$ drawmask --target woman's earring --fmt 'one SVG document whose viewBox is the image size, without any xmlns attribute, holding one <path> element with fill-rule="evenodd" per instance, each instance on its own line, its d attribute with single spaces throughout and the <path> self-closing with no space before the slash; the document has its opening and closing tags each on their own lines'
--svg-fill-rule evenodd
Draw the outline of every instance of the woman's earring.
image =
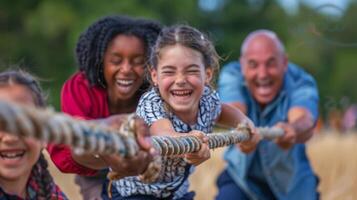
<svg viewBox="0 0 357 200">
<path fill-rule="evenodd" d="M 154 90 L 159 93 L 159 90 L 158 85 L 159 84 L 155 83 L 153 85 Z"/>
</svg>

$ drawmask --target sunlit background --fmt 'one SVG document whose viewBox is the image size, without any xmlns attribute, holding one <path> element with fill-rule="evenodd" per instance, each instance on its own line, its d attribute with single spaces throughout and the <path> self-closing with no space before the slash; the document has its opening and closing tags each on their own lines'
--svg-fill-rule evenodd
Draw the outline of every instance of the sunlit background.
<svg viewBox="0 0 357 200">
<path fill-rule="evenodd" d="M 164 25 L 170 25 L 176 23 L 183 23 L 191 25 L 207 33 L 214 42 L 219 53 L 222 58 L 222 65 L 239 57 L 240 45 L 244 37 L 253 30 L 264 28 L 273 30 L 279 35 L 286 46 L 287 52 L 291 61 L 301 66 L 314 75 L 318 83 L 320 94 L 320 119 L 318 132 L 328 132 L 343 133 L 356 127 L 357 107 L 353 107 L 357 102 L 357 91 L 356 87 L 357 67 L 357 1 L 349 0 L 223 0 L 178 0 L 174 1 L 160 0 L 108 0 L 104 1 L 86 0 L 57 1 L 53 0 L 29 0 L 19 1 L 1 0 L 0 5 L 0 65 L 2 70 L 15 65 L 24 68 L 42 78 L 42 83 L 49 94 L 49 103 L 57 109 L 59 108 L 59 99 L 60 89 L 63 83 L 77 68 L 74 58 L 74 50 L 76 41 L 82 31 L 101 16 L 112 14 L 121 14 L 138 17 L 157 19 Z M 322 153 L 329 147 L 319 148 L 318 144 L 309 149 L 319 149 Z M 355 174 L 351 174 L 350 179 L 357 179 L 356 167 Z M 357 157 L 351 154 L 350 159 L 356 161 Z M 350 139 L 355 142 L 350 145 L 357 144 L 357 140 Z M 341 141 L 335 138 L 331 141 Z M 345 196 L 341 199 L 350 198 Z"/>
<path fill-rule="evenodd" d="M 303 67 L 314 75 L 318 82 L 321 98 L 321 118 L 327 121 L 329 112 L 342 112 L 349 106 L 357 101 L 357 90 L 353 89 L 354 80 L 357 74 L 356 58 L 357 52 L 357 30 L 355 21 L 357 17 L 357 2 L 350 0 L 260 0 L 247 0 L 243 1 L 227 0 L 184 0 L 168 2 L 164 0 L 147 1 L 143 0 L 120 1 L 112 0 L 103 1 L 89 0 L 58 1 L 44 0 L 35 0 L 17 1 L 1 0 L 0 5 L 0 61 L 3 69 L 12 64 L 20 65 L 44 79 L 43 85 L 49 92 L 49 102 L 57 108 L 59 107 L 59 91 L 65 79 L 77 69 L 74 58 L 74 47 L 79 34 L 90 24 L 101 16 L 112 14 L 119 14 L 156 19 L 167 25 L 178 23 L 185 23 L 196 27 L 209 34 L 214 41 L 218 51 L 223 59 L 221 64 L 239 58 L 239 47 L 243 39 L 250 31 L 260 28 L 272 29 L 277 32 L 284 42 L 291 61 Z"/>
<path fill-rule="evenodd" d="M 176 23 L 186 23 L 196 27 L 209 34 L 214 41 L 219 52 L 223 59 L 221 64 L 239 58 L 239 47 L 243 39 L 250 31 L 260 28 L 272 29 L 277 32 L 285 44 L 291 61 L 303 67 L 314 75 L 318 82 L 321 95 L 321 106 L 322 116 L 325 117 L 331 109 L 344 109 L 357 100 L 357 92 L 352 88 L 357 72 L 356 60 L 357 50 L 357 30 L 355 20 L 357 16 L 357 2 L 349 0 L 280 0 L 276 1 L 262 0 L 248 0 L 244 1 L 226 0 L 191 0 L 169 1 L 161 0 L 151 1 L 139 0 L 123 1 L 109 0 L 105 1 L 85 0 L 62 1 L 40 0 L 12 1 L 8 0 L 0 0 L 0 56 L 1 66 L 5 68 L 12 64 L 18 64 L 44 79 L 43 84 L 50 94 L 50 103 L 58 109 L 59 103 L 59 90 L 65 79 L 76 70 L 76 64 L 74 58 L 74 47 L 79 34 L 90 24 L 99 17 L 110 14 L 122 14 L 159 20 L 165 25 Z"/>
</svg>

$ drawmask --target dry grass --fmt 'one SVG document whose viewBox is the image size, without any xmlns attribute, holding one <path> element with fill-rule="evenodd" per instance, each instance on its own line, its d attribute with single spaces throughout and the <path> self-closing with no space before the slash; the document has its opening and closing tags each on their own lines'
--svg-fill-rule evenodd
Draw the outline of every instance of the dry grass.
<svg viewBox="0 0 357 200">
<path fill-rule="evenodd" d="M 308 146 L 308 154 L 311 159 L 311 163 L 315 171 L 320 178 L 319 190 L 321 194 L 322 199 L 327 200 L 335 200 L 339 199 L 348 200 L 357 199 L 357 155 L 353 153 L 357 152 L 357 134 L 353 134 L 339 135 L 331 133 L 327 135 L 322 135 L 311 140 Z"/>
<path fill-rule="evenodd" d="M 353 153 L 357 151 L 357 135 L 351 134 L 342 136 L 337 134 L 327 133 L 327 134 L 315 136 L 308 144 L 307 150 L 313 167 L 315 171 L 320 178 L 319 190 L 321 194 L 322 199 L 329 200 L 341 199 L 346 200 L 353 199 L 357 199 L 357 192 L 353 191 L 357 188 L 357 155 Z M 196 191 L 196 200 L 202 200 L 213 199 L 217 191 L 215 187 L 215 181 L 217 176 L 224 167 L 225 164 L 222 158 L 223 149 L 218 149 L 213 151 L 211 159 L 198 167 L 194 173 L 190 178 L 192 190 Z M 50 168 L 51 172 L 54 176 L 56 181 L 68 196 L 71 199 L 80 199 L 77 186 L 73 182 L 73 175 L 63 174 L 52 166 Z"/>
</svg>

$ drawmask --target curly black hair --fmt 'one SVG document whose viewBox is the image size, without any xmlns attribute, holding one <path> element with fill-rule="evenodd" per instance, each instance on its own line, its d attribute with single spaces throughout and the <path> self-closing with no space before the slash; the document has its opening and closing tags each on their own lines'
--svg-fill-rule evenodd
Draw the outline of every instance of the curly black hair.
<svg viewBox="0 0 357 200">
<path fill-rule="evenodd" d="M 80 71 L 84 72 L 91 85 L 105 88 L 106 84 L 104 79 L 103 66 L 104 54 L 111 40 L 119 34 L 132 35 L 137 37 L 143 40 L 147 59 L 151 53 L 151 48 L 154 44 L 161 30 L 161 25 L 157 22 L 150 20 L 133 18 L 126 16 L 107 16 L 95 22 L 87 28 L 88 29 L 81 34 L 78 40 L 76 50 L 76 56 L 77 62 Z"/>
</svg>

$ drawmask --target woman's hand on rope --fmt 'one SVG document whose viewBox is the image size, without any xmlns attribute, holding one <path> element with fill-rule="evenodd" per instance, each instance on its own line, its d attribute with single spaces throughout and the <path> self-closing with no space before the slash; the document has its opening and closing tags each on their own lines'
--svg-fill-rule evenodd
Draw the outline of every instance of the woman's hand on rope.
<svg viewBox="0 0 357 200">
<path fill-rule="evenodd" d="M 142 150 L 144 150 L 148 152 L 150 151 L 154 152 L 154 148 L 152 147 L 150 135 L 149 128 L 144 121 L 144 120 L 138 117 L 135 117 L 135 129 L 134 127 L 136 139 L 138 143 Z"/>
<path fill-rule="evenodd" d="M 132 128 L 137 142 L 140 148 L 139 152 L 133 157 L 129 158 L 125 158 L 114 155 L 101 156 L 104 161 L 115 173 L 121 177 L 129 176 L 138 175 L 144 172 L 147 168 L 149 164 L 152 160 L 154 155 L 155 155 L 155 151 L 151 144 L 151 139 L 149 133 L 149 128 L 142 119 L 135 116 L 132 118 L 127 115 L 122 114 L 120 115 L 115 115 L 108 117 L 106 123 L 111 126 L 115 128 L 119 128 L 119 130 L 124 123 L 131 123 L 127 121 L 134 120 L 134 123 Z"/>
<path fill-rule="evenodd" d="M 287 150 L 288 149 L 292 147 L 296 142 L 297 138 L 297 134 L 294 127 L 288 123 L 282 122 L 280 122 L 276 124 L 276 127 L 282 128 L 284 131 L 284 135 L 280 137 L 277 139 L 276 140 L 277 145 L 283 149 Z"/>
<path fill-rule="evenodd" d="M 253 122 L 248 118 L 247 118 L 240 124 L 245 124 L 246 127 L 247 125 L 248 131 L 249 131 L 251 136 L 249 140 L 238 143 L 237 146 L 243 153 L 249 153 L 255 150 L 257 146 L 257 145 L 261 139 L 261 137 L 258 133 L 256 128 Z M 241 128 L 237 127 L 238 131 Z"/>
<path fill-rule="evenodd" d="M 151 141 L 148 127 L 142 119 L 136 116 L 134 116 L 135 123 L 134 124 L 134 128 L 136 139 L 140 147 L 144 150 L 148 151 L 152 148 L 151 143 Z M 113 115 L 107 118 L 101 120 L 102 122 L 111 127 L 116 129 L 120 129 L 123 123 L 127 122 L 129 114 L 116 114 L 118 115 Z"/>
<path fill-rule="evenodd" d="M 125 158 L 115 155 L 102 155 L 101 158 L 112 170 L 112 171 L 117 173 L 115 174 L 121 178 L 128 176 L 131 176 L 138 175 L 144 172 L 149 164 L 151 162 L 152 158 L 151 154 L 145 151 L 139 151 L 137 155 L 133 157 L 129 158 Z"/>
<path fill-rule="evenodd" d="M 106 118 L 98 120 L 99 122 L 109 126 L 115 129 L 119 129 L 122 123 L 126 121 L 127 117 L 127 114 L 114 114 L 116 115 L 112 115 Z"/>
<path fill-rule="evenodd" d="M 190 164 L 197 166 L 210 158 L 210 150 L 208 144 L 208 139 L 203 132 L 195 130 L 192 131 L 188 133 L 198 138 L 201 142 L 201 146 L 200 150 L 194 153 L 189 153 L 185 154 L 185 160 Z"/>
</svg>

